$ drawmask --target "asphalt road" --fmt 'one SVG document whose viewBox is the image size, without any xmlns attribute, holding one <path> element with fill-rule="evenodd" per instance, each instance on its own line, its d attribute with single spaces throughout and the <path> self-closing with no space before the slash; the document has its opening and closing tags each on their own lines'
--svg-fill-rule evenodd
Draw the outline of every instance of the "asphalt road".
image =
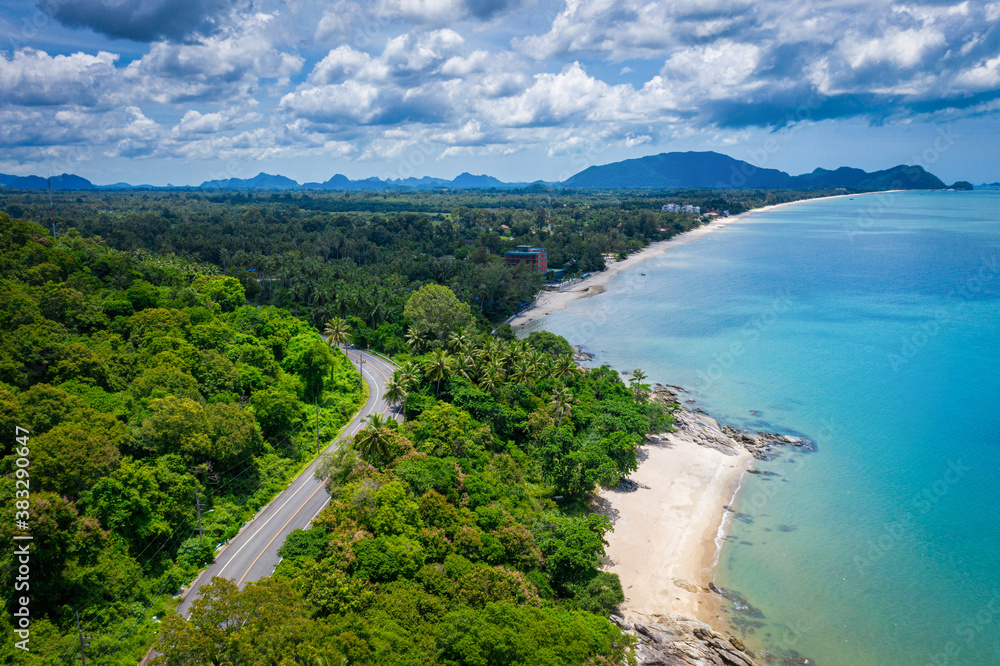
<svg viewBox="0 0 1000 666">
<path fill-rule="evenodd" d="M 213 564 L 201 574 L 178 608 L 178 612 L 187 615 L 190 605 L 198 596 L 201 585 L 206 584 L 215 576 L 230 578 L 241 588 L 247 583 L 270 575 L 280 561 L 278 550 L 293 530 L 307 528 L 313 519 L 329 502 L 330 497 L 324 486 L 324 482 L 315 478 L 314 473 L 319 461 L 315 461 L 270 503 L 261 510 L 220 553 Z M 359 357 L 364 359 L 363 375 L 369 387 L 369 396 L 366 404 L 342 432 L 343 439 L 352 436 L 364 427 L 364 419 L 372 413 L 384 413 L 391 408 L 384 397 L 385 386 L 395 367 L 389 362 L 375 355 L 355 349 L 348 349 L 348 355 L 357 366 Z M 336 450 L 336 442 L 331 442 L 323 452 Z"/>
</svg>

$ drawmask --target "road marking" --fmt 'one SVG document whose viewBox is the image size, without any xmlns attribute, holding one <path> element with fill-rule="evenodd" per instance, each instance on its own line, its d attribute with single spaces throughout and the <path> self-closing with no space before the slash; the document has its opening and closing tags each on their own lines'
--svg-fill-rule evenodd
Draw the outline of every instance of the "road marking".
<svg viewBox="0 0 1000 666">
<path fill-rule="evenodd" d="M 305 506 L 320 489 L 324 487 L 325 483 L 321 483 L 306 500 L 276 533 L 260 553 L 253 561 L 250 566 L 239 580 L 237 586 L 241 584 L 259 559 L 274 541 L 279 536 L 283 530 Z"/>
<path fill-rule="evenodd" d="M 365 419 L 373 413 L 381 397 L 381 393 L 378 379 L 371 374 L 371 369 L 375 369 L 387 382 L 390 378 L 372 361 L 368 361 L 369 368 L 367 373 L 372 380 L 372 385 L 374 389 L 374 396 L 370 393 L 371 406 L 366 413 L 360 413 L 355 417 L 352 428 L 347 428 L 348 432 L 355 434 L 362 426 Z M 233 563 L 245 547 L 254 541 L 258 535 L 276 515 L 280 514 L 286 505 L 304 488 L 309 487 L 306 479 L 257 529 L 247 540 L 228 560 L 222 567 L 219 572 L 220 577 L 229 565 Z M 241 584 L 264 553 L 287 526 L 325 484 L 325 479 L 319 485 L 277 532 L 254 560 L 236 584 Z M 329 497 L 309 522 L 311 522 L 329 502 Z M 309 477 L 304 474 L 297 478 L 292 484 Z M 382 416 L 392 407 L 387 404 L 381 412 Z M 334 446 L 339 436 L 329 445 Z"/>
</svg>

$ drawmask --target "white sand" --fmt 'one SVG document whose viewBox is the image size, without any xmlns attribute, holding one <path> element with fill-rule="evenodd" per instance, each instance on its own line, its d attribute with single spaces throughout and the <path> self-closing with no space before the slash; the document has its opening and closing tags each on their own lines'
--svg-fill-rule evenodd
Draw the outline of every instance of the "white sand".
<svg viewBox="0 0 1000 666">
<path fill-rule="evenodd" d="M 718 431 L 718 423 L 700 413 L 677 431 L 652 439 L 643 447 L 647 457 L 629 478 L 643 486 L 632 492 L 603 490 L 598 501 L 600 511 L 612 517 L 615 532 L 608 534 L 607 562 L 605 569 L 619 575 L 626 598 L 621 610 L 627 617 L 637 613 L 652 616 L 678 615 L 701 620 L 721 631 L 724 627 L 718 597 L 706 589 L 712 579 L 723 534 L 724 516 L 752 459 L 749 452 Z"/>
</svg>

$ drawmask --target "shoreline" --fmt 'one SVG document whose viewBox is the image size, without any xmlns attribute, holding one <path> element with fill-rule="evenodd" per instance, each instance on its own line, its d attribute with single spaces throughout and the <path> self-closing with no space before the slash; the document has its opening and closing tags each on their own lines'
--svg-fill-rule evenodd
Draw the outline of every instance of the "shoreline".
<svg viewBox="0 0 1000 666">
<path fill-rule="evenodd" d="M 714 580 L 720 556 L 734 512 L 733 505 L 754 460 L 767 458 L 774 447 L 789 445 L 812 450 L 812 443 L 805 439 L 768 432 L 751 433 L 722 424 L 701 409 L 688 406 L 679 392 L 687 394 L 683 389 L 656 384 L 653 400 L 663 405 L 678 404 L 675 431 L 649 436 L 640 451 L 640 464 L 627 483 L 599 490 L 592 509 L 611 518 L 614 530 L 607 535 L 606 558 L 601 570 L 618 574 L 626 598 L 612 620 L 642 640 L 643 630 L 652 626 L 657 632 L 684 633 L 688 642 L 701 640 L 703 650 L 718 649 L 718 640 L 729 641 L 728 649 L 737 648 L 746 664 L 754 663 L 725 613 L 732 608 L 733 593 L 716 585 Z M 656 647 L 648 647 L 639 663 L 656 663 Z"/>
<path fill-rule="evenodd" d="M 675 415 L 678 420 L 676 431 L 649 437 L 643 447 L 639 467 L 629 478 L 638 485 L 633 490 L 603 489 L 598 494 L 598 510 L 611 517 L 615 530 L 607 535 L 608 547 L 604 570 L 618 574 L 627 600 L 620 606 L 620 614 L 627 619 L 684 617 L 698 620 L 723 633 L 729 630 L 722 612 L 724 601 L 711 587 L 728 526 L 729 509 L 751 467 L 755 455 L 726 434 L 718 422 L 703 412 L 683 409 Z"/>
<path fill-rule="evenodd" d="M 553 291 L 543 290 L 536 295 L 532 305 L 527 309 L 507 321 L 514 329 L 563 308 L 575 300 L 592 296 L 605 292 L 605 285 L 618 274 L 648 259 L 661 256 L 673 248 L 697 240 L 710 233 L 735 223 L 746 222 L 753 214 L 808 202 L 846 197 L 863 196 L 863 194 L 839 194 L 798 200 L 765 206 L 705 224 L 662 241 L 654 242 L 623 260 L 615 262 L 602 271 L 575 283 L 568 289 Z"/>
</svg>

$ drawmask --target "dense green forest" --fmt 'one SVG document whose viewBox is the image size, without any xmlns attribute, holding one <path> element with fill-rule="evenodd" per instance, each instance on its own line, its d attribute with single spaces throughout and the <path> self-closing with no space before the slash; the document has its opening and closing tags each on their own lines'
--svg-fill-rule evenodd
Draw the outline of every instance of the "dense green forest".
<svg viewBox="0 0 1000 666">
<path fill-rule="evenodd" d="M 335 315 L 348 319 L 356 343 L 390 353 L 405 351 L 403 306 L 412 291 L 427 283 L 446 285 L 471 308 L 482 325 L 500 323 L 534 298 L 545 278 L 524 266 L 504 266 L 503 252 L 523 243 L 547 248 L 549 268 L 565 268 L 567 278 L 605 268 L 605 255 L 621 256 L 709 221 L 695 214 L 661 211 L 664 203 L 685 203 L 736 214 L 755 207 L 825 194 L 818 191 L 699 190 L 666 192 L 609 192 L 553 191 L 550 232 L 548 226 L 548 192 L 540 188 L 518 191 L 362 192 L 88 192 L 56 193 L 52 212 L 43 193 L 0 191 L 0 210 L 45 224 L 52 214 L 57 234 L 74 228 L 86 237 L 99 236 L 115 249 L 172 254 L 215 265 L 241 281 L 251 302 L 287 308 L 319 326 Z"/>
<path fill-rule="evenodd" d="M 71 664 L 79 657 L 75 612 L 91 641 L 90 661 L 103 664 L 135 664 L 153 642 L 155 621 L 174 605 L 171 597 L 212 557 L 216 546 L 227 539 L 316 455 L 313 404 L 319 404 L 322 441 L 330 441 L 364 402 L 359 375 L 343 353 L 325 343 L 313 326 L 275 307 L 247 307 L 242 284 L 211 267 L 143 252 L 121 252 L 71 232 L 54 239 L 45 228 L 0 214 L 0 409 L 3 418 L 0 452 L 3 553 L 0 558 L 3 598 L 0 652 L 4 663 Z M 13 648 L 15 597 L 30 596 L 30 654 Z M 23 531 L 31 534 L 29 587 L 14 591 L 18 565 L 10 545 Z M 19 529 L 17 511 L 28 512 L 27 529 Z M 201 501 L 203 534 L 197 531 L 196 504 Z M 310 427 L 302 431 L 307 406 Z"/>
<path fill-rule="evenodd" d="M 648 432 L 663 432 L 673 423 L 669 411 L 646 400 L 648 389 L 638 374 L 629 385 L 607 367 L 584 372 L 575 365 L 568 342 L 550 333 L 532 333 L 525 341 L 508 341 L 468 332 L 473 322 L 470 309 L 444 287 L 429 285 L 406 306 L 416 324 L 436 297 L 447 302 L 449 323 L 415 336 L 416 355 L 404 355 L 387 391 L 408 417 L 404 425 L 373 416 L 366 429 L 324 461 L 317 475 L 327 479 L 333 500 L 308 529 L 293 532 L 279 553 L 284 557 L 273 577 L 239 590 L 219 578 L 192 607 L 191 618 L 168 617 L 157 647 L 164 652 L 156 663 L 329 664 L 565 665 L 626 663 L 631 642 L 606 618 L 624 598 L 617 575 L 599 571 L 610 520 L 587 509 L 588 499 L 598 484 L 613 485 L 637 467 L 637 450 Z"/>
<path fill-rule="evenodd" d="M 803 195 L 761 192 L 555 193 L 550 228 L 545 191 L 516 193 L 60 193 L 52 213 L 38 193 L 0 192 L 0 283 L 0 398 L 7 437 L 0 445 L 5 539 L 17 534 L 18 426 L 29 430 L 30 522 L 39 579 L 32 579 L 32 651 L 26 663 L 73 664 L 78 610 L 96 663 L 134 664 L 156 639 L 163 664 L 611 664 L 630 660 L 629 641 L 606 617 L 623 598 L 617 577 L 600 571 L 609 521 L 588 508 L 595 487 L 615 484 L 637 467 L 637 449 L 646 434 L 670 428 L 670 412 L 649 403 L 641 372 L 627 383 L 610 369 L 579 370 L 567 340 L 542 332 L 518 342 L 503 320 L 533 298 L 544 278 L 525 266 L 504 266 L 503 251 L 519 244 L 544 245 L 552 265 L 572 275 L 603 269 L 606 255 L 621 256 L 711 220 L 659 210 L 663 203 L 687 203 L 734 212 Z M 302 431 L 306 409 L 321 405 L 321 439 L 330 441 L 361 404 L 360 377 L 335 343 L 348 341 L 386 351 L 400 365 L 387 390 L 406 422 L 376 418 L 320 466 L 333 498 L 311 529 L 292 533 L 274 576 L 239 590 L 222 579 L 205 588 L 187 620 L 173 614 L 174 596 L 242 525 L 316 455 L 314 433 Z M 0 631 L 13 632 L 15 560 L 9 550 L 0 559 L 5 592 Z M 6 661 L 16 659 L 9 641 L 0 651 Z M 196 506 L 201 502 L 204 536 L 198 532 Z"/>
</svg>

